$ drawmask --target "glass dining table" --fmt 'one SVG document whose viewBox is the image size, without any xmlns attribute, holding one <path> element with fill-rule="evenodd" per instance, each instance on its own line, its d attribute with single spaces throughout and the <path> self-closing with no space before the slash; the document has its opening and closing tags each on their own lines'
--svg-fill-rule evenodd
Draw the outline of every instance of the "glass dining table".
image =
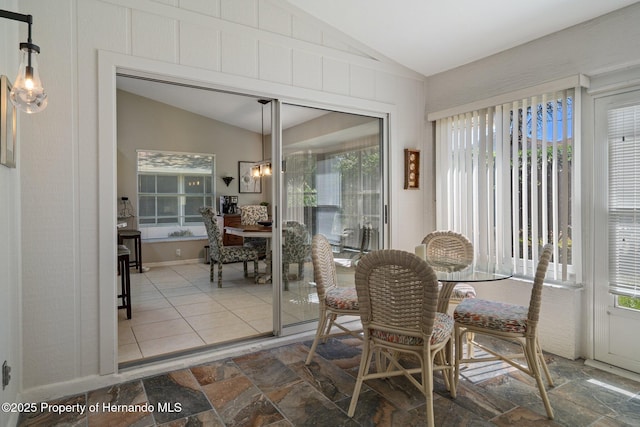
<svg viewBox="0 0 640 427">
<path fill-rule="evenodd" d="M 447 313 L 451 295 L 456 284 L 461 283 L 469 283 L 492 282 L 507 279 L 513 276 L 510 266 L 499 265 L 495 263 L 485 262 L 487 263 L 478 262 L 470 265 L 462 269 L 453 271 L 445 269 L 441 270 L 436 266 L 432 266 L 436 274 L 438 281 L 443 285 L 439 293 L 437 309 L 440 312 Z"/>
</svg>

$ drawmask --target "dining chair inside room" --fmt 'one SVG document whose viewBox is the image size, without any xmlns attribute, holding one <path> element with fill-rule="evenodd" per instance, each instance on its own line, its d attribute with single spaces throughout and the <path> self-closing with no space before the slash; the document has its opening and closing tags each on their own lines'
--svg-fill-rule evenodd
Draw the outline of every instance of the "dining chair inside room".
<svg viewBox="0 0 640 427">
<path fill-rule="evenodd" d="M 307 228 L 305 225 L 297 221 L 287 221 L 283 224 L 284 236 L 284 240 L 282 248 L 282 256 L 283 268 L 282 273 L 285 291 L 289 289 L 289 276 L 290 264 L 297 264 L 298 269 L 297 280 L 303 280 L 305 263 L 308 259 L 310 254 L 310 246 Z"/>
<path fill-rule="evenodd" d="M 337 274 L 331 244 L 323 234 L 316 234 L 312 239 L 311 252 L 314 280 L 319 303 L 319 319 L 315 337 L 305 363 L 309 365 L 320 341 L 325 342 L 329 337 L 349 334 L 361 340 L 361 328 L 351 329 L 336 320 L 341 316 L 359 316 L 359 308 L 355 287 L 339 287 L 337 279 Z M 339 329 L 335 332 L 331 332 L 334 326 Z"/>
<path fill-rule="evenodd" d="M 208 236 L 210 249 L 209 248 L 210 264 L 210 281 L 214 282 L 214 264 L 218 264 L 218 287 L 222 287 L 222 274 L 223 264 L 242 261 L 244 269 L 244 276 L 248 277 L 248 269 L 247 265 L 248 261 L 253 261 L 254 265 L 254 277 L 258 276 L 258 253 L 255 249 L 242 246 L 224 246 L 223 241 L 222 234 L 218 226 L 214 209 L 210 207 L 203 207 L 199 210 L 202 216 Z"/>
<path fill-rule="evenodd" d="M 258 222 L 263 221 L 268 221 L 268 211 L 266 206 L 262 205 L 245 205 L 240 207 L 241 225 L 258 225 Z M 261 259 L 266 257 L 266 239 L 259 237 L 245 237 L 243 240 L 243 246 L 254 249 L 258 251 L 259 256 Z"/>
<path fill-rule="evenodd" d="M 467 237 L 460 233 L 447 230 L 438 230 L 428 234 L 423 238 L 422 242 L 426 247 L 426 262 L 436 271 L 456 271 L 464 269 L 473 263 L 474 255 L 474 250 L 473 245 Z M 460 283 L 454 286 L 453 290 L 448 303 L 449 306 L 455 306 L 465 299 L 476 297 L 476 291 L 474 287 L 468 284 Z M 468 356 L 472 357 L 474 352 L 472 336 L 467 345 Z"/>
<path fill-rule="evenodd" d="M 529 306 L 522 306 L 479 299 L 466 299 L 457 306 L 454 312 L 456 347 L 456 381 L 458 381 L 460 372 L 460 364 L 464 363 L 483 362 L 494 360 L 501 360 L 529 375 L 535 379 L 537 385 L 549 419 L 553 419 L 554 415 L 545 388 L 542 378 L 541 370 L 543 371 L 550 387 L 554 385 L 541 349 L 538 336 L 538 325 L 540 314 L 542 289 L 545 276 L 552 254 L 552 245 L 545 245 L 537 265 Z M 463 335 L 472 333 L 518 342 L 523 352 L 515 354 L 502 354 L 495 350 L 476 343 L 474 344 L 488 353 L 488 357 L 470 357 L 464 358 L 460 347 Z M 526 365 L 517 360 L 525 359 Z"/>
<path fill-rule="evenodd" d="M 404 376 L 424 394 L 426 402 L 426 414 L 428 426 L 435 426 L 433 402 L 433 381 L 434 371 L 441 371 L 446 385 L 452 397 L 456 397 L 454 371 L 453 346 L 453 319 L 448 314 L 437 312 L 438 292 L 438 282 L 434 270 L 422 259 L 412 253 L 390 249 L 369 252 L 358 263 L 355 274 L 355 282 L 364 334 L 364 342 L 360 365 L 354 390 L 348 413 L 350 417 L 354 416 L 361 388 L 364 381 L 372 379 Z M 420 367 L 416 368 L 414 362 L 408 365 L 402 356 L 407 354 L 420 361 Z M 370 370 L 371 360 L 375 353 L 376 369 Z"/>
</svg>

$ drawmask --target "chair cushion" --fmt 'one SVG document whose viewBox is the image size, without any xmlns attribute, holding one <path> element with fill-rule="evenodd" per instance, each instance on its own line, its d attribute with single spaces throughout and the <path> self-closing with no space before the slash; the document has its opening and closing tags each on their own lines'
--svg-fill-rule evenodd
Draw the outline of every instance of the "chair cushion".
<svg viewBox="0 0 640 427">
<path fill-rule="evenodd" d="M 443 342 L 450 338 L 453 330 L 454 322 L 452 317 L 446 314 L 437 312 L 435 318 L 434 325 L 430 341 L 430 345 L 435 345 Z M 370 332 L 373 337 L 386 341 L 399 344 L 417 346 L 421 346 L 423 343 L 423 339 L 419 337 L 405 335 L 372 329 Z"/>
<path fill-rule="evenodd" d="M 527 326 L 528 307 L 479 299 L 465 299 L 455 308 L 454 315 L 454 319 L 458 324 L 480 327 L 493 330 L 512 333 L 525 333 Z"/>
<path fill-rule="evenodd" d="M 230 263 L 242 261 L 254 260 L 258 260 L 258 254 L 256 250 L 250 248 L 246 248 L 242 246 L 224 246 L 221 251 L 219 255 L 220 259 L 214 260 L 223 263 Z"/>
<path fill-rule="evenodd" d="M 325 302 L 328 307 L 331 308 L 343 310 L 351 310 L 358 311 L 359 309 L 356 291 L 354 287 L 341 288 L 339 287 L 334 287 L 327 292 L 325 296 Z"/>
</svg>

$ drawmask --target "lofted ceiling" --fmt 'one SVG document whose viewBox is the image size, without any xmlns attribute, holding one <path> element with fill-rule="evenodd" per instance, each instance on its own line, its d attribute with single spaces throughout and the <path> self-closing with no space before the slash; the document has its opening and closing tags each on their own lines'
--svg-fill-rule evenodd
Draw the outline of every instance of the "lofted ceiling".
<svg viewBox="0 0 640 427">
<path fill-rule="evenodd" d="M 505 0 L 397 0 L 285 0 L 290 4 L 313 16 L 363 44 L 400 64 L 425 76 L 430 76 L 475 61 L 597 17 L 632 4 L 638 0 L 543 0 L 527 1 Z"/>
<path fill-rule="evenodd" d="M 529 2 L 510 0 L 458 0 L 452 1 L 432 0 L 282 0 L 290 7 L 311 15 L 358 42 L 370 52 L 376 52 L 420 74 L 427 76 L 451 69 L 561 30 L 634 3 L 634 0 L 538 0 Z M 262 130 L 261 105 L 257 102 L 258 98 L 208 90 L 185 85 L 123 75 L 117 75 L 117 88 L 258 133 Z M 291 109 L 283 119 L 284 129 L 327 113 L 326 111 L 310 109 Z M 268 134 L 270 126 L 268 119 L 263 128 Z"/>
</svg>

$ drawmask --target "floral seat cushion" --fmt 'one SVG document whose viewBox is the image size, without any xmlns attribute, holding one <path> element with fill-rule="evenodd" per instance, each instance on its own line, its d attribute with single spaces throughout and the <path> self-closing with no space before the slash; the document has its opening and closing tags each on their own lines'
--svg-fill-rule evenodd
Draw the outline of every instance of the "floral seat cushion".
<svg viewBox="0 0 640 427">
<path fill-rule="evenodd" d="M 461 284 L 456 284 L 451 294 L 450 298 L 456 300 L 462 300 L 466 298 L 476 298 L 476 291 L 474 287 L 470 285 L 463 283 L 459 283 Z M 440 290 L 443 285 L 439 285 Z"/>
<path fill-rule="evenodd" d="M 504 332 L 517 333 L 525 333 L 527 326 L 528 307 L 479 299 L 464 299 L 456 308 L 454 312 L 454 320 L 460 324 L 485 328 Z"/>
<path fill-rule="evenodd" d="M 430 344 L 435 345 L 441 343 L 451 337 L 454 325 L 454 321 L 452 317 L 443 313 L 436 313 L 433 330 L 431 335 Z M 370 332 L 373 337 L 389 342 L 406 345 L 419 346 L 423 344 L 423 339 L 419 337 L 405 335 L 372 329 Z"/>
<path fill-rule="evenodd" d="M 352 310 L 356 311 L 359 309 L 357 296 L 355 288 L 352 287 L 346 288 L 335 287 L 327 291 L 325 298 L 326 305 L 330 308 L 345 310 Z"/>
</svg>

